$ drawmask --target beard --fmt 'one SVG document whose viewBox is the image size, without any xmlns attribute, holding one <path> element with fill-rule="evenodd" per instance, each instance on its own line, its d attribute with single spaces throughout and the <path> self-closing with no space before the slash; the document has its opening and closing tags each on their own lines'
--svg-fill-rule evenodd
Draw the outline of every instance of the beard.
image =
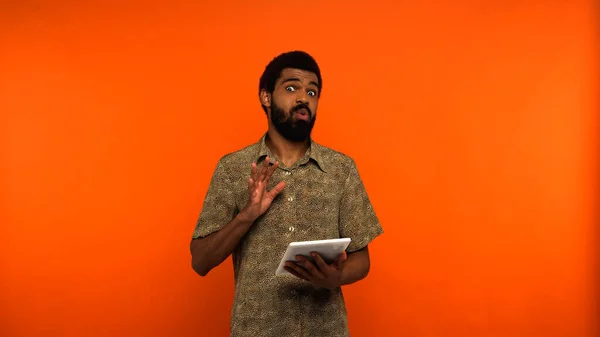
<svg viewBox="0 0 600 337">
<path fill-rule="evenodd" d="M 316 120 L 316 116 L 306 104 L 299 104 L 292 108 L 287 116 L 283 109 L 276 105 L 273 100 L 271 107 L 271 121 L 278 132 L 289 141 L 298 142 L 306 141 L 310 136 Z M 301 109 L 306 109 L 309 117 L 307 121 L 303 120 L 294 120 L 293 115 Z"/>
</svg>

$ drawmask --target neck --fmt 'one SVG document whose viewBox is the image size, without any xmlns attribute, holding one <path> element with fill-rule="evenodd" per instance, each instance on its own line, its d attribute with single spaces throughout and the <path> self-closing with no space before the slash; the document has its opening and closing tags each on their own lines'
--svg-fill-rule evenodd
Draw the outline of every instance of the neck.
<svg viewBox="0 0 600 337">
<path fill-rule="evenodd" d="M 310 140 L 309 139 L 299 142 L 294 142 L 285 138 L 272 128 L 269 128 L 265 141 L 267 146 L 273 154 L 280 161 L 287 167 L 291 167 L 294 163 L 304 156 L 308 149 Z"/>
</svg>

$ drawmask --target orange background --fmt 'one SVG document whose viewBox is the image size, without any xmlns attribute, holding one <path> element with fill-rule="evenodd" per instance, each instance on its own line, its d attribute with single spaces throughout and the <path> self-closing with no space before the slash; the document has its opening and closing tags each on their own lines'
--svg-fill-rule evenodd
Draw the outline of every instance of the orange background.
<svg viewBox="0 0 600 337">
<path fill-rule="evenodd" d="M 191 270 L 188 244 L 215 164 L 221 155 L 257 141 L 267 127 L 257 96 L 258 79 L 267 62 L 280 52 L 300 48 L 314 55 L 323 69 L 324 87 L 314 139 L 354 157 L 386 233 L 371 244 L 372 270 L 367 280 L 345 288 L 352 336 L 475 336 L 598 337 L 594 265 L 596 161 L 598 55 L 592 1 L 497 1 L 361 2 L 222 1 L 148 2 L 44 2 L 3 1 L 0 5 L 0 103 L 1 119 L 0 336 L 226 336 L 234 285 L 230 260 L 202 279 Z"/>
</svg>

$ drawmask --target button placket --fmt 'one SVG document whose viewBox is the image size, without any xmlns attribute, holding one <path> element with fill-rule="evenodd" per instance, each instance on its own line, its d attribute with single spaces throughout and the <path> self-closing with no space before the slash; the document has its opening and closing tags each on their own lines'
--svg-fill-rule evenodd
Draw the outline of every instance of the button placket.
<svg viewBox="0 0 600 337">
<path fill-rule="evenodd" d="M 288 191 L 290 192 L 287 197 L 286 199 L 288 202 L 292 202 L 295 200 L 294 193 L 294 186 L 292 177 L 291 179 L 292 172 L 288 170 L 288 171 L 285 172 L 285 175 L 290 176 L 287 180 L 288 184 L 290 185 Z"/>
<path fill-rule="evenodd" d="M 290 214 L 294 214 L 295 212 L 293 204 L 295 201 L 295 192 L 294 194 L 295 185 L 292 178 L 292 172 L 289 170 L 285 170 L 284 175 L 287 185 L 284 191 L 286 192 L 285 200 L 287 205 L 286 204 L 286 208 L 292 208 Z M 291 236 L 291 237 L 295 236 L 296 229 L 295 224 L 297 217 L 293 215 L 287 219 L 287 234 Z"/>
<path fill-rule="evenodd" d="M 290 235 L 294 233 L 296 229 L 294 225 L 293 226 L 293 221 L 295 221 L 295 216 L 293 219 L 289 219 L 292 221 L 288 228 L 288 232 Z M 294 200 L 295 200 L 293 196 L 289 195 L 287 198 L 288 207 L 294 207 L 290 204 L 292 204 Z"/>
</svg>

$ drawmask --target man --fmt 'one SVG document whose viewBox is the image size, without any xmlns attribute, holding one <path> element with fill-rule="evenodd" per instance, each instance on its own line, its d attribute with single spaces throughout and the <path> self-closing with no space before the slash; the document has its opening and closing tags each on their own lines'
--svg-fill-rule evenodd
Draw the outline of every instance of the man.
<svg viewBox="0 0 600 337">
<path fill-rule="evenodd" d="M 317 109 L 322 87 L 321 72 L 315 60 L 305 52 L 295 51 L 279 55 L 268 64 L 259 81 L 259 98 L 268 120 L 268 129 L 258 142 L 221 158 L 216 167 L 191 241 L 192 267 L 202 277 L 232 254 L 235 283 L 234 302 L 231 313 L 231 336 L 348 336 L 347 317 L 341 286 L 354 283 L 366 277 L 370 267 L 368 244 L 383 231 L 372 207 L 354 162 L 350 157 L 314 142 L 310 136 L 317 117 Z M 296 263 L 289 262 L 285 269 L 294 275 L 275 276 L 275 272 L 288 244 L 294 241 L 328 239 L 346 237 L 352 240 L 346 251 L 328 265 L 317 253 L 313 262 L 299 255 Z"/>
</svg>

